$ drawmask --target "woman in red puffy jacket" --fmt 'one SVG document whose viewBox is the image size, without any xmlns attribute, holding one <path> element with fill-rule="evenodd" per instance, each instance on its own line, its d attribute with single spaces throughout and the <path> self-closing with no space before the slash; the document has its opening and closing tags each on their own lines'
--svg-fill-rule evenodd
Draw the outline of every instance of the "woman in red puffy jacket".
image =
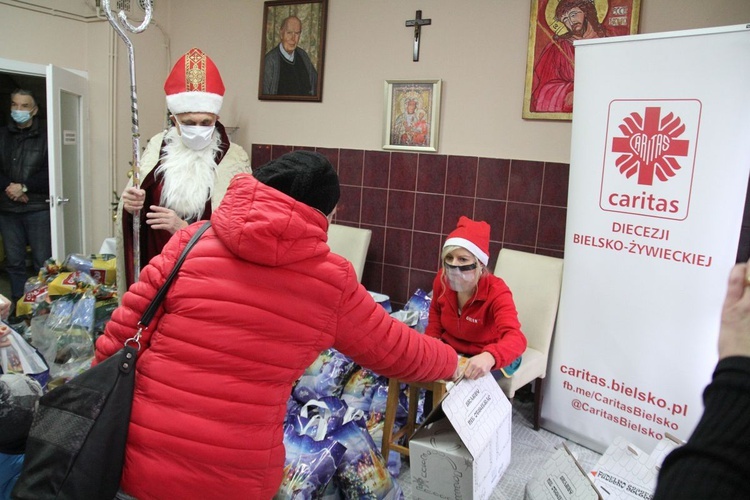
<svg viewBox="0 0 750 500">
<path fill-rule="evenodd" d="M 300 151 L 287 154 L 250 174 L 239 174 L 233 179 L 220 207 L 211 216 L 212 225 L 190 252 L 150 329 L 144 333 L 137 369 L 135 392 L 121 487 L 124 492 L 139 499 L 209 498 L 270 499 L 281 484 L 284 461 L 283 421 L 292 386 L 321 351 L 333 346 L 359 364 L 383 375 L 411 381 L 446 379 L 456 376 L 458 356 L 452 347 L 412 330 L 390 317 L 359 283 L 351 263 L 331 252 L 326 242 L 329 216 L 339 200 L 339 180 L 331 164 L 319 153 Z M 143 269 L 140 278 L 125 295 L 97 345 L 97 362 L 115 353 L 135 331 L 138 320 L 169 273 L 181 251 L 201 222 L 176 233 L 160 254 Z"/>
</svg>

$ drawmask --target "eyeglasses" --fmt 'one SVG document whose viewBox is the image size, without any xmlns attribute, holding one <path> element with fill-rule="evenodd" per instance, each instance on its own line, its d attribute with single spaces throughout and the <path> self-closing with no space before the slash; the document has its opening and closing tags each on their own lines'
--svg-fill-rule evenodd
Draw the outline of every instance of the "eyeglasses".
<svg viewBox="0 0 750 500">
<path fill-rule="evenodd" d="M 451 269 L 458 270 L 462 272 L 469 271 L 473 270 L 477 268 L 478 264 L 475 262 L 476 263 L 465 265 L 456 266 L 447 263 L 443 263 L 447 269 Z"/>
</svg>

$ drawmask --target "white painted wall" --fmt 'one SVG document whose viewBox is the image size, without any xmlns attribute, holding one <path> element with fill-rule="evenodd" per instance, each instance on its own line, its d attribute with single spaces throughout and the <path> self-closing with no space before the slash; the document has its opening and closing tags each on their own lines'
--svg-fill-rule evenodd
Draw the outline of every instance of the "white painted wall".
<svg viewBox="0 0 750 500">
<path fill-rule="evenodd" d="M 221 72 L 228 90 L 221 119 L 227 126 L 240 126 L 233 139 L 249 150 L 252 143 L 288 144 L 373 150 L 381 148 L 383 120 L 383 83 L 385 79 L 443 78 L 443 101 L 439 153 L 558 162 L 569 162 L 571 123 L 521 119 L 525 75 L 530 1 L 514 0 L 430 0 L 330 0 L 322 103 L 266 101 L 257 100 L 263 0 L 156 0 L 154 23 L 142 34 L 130 36 L 135 45 L 141 144 L 162 128 L 166 109 L 162 87 L 172 62 L 194 45 L 211 55 Z M 33 1 L 0 0 L 0 57 L 83 70 L 89 73 L 91 105 L 90 188 L 92 192 L 87 243 L 93 252 L 112 231 L 110 206 L 113 190 L 119 193 L 125 184 L 132 153 L 129 77 L 125 47 L 105 21 L 81 21 L 26 9 Z M 642 0 L 640 32 L 645 33 L 745 23 L 750 21 L 750 3 L 746 0 Z M 420 62 L 411 61 L 412 31 L 404 26 L 405 20 L 413 18 L 417 8 L 433 23 L 423 29 Z M 95 0 L 79 0 L 92 5 Z"/>
</svg>

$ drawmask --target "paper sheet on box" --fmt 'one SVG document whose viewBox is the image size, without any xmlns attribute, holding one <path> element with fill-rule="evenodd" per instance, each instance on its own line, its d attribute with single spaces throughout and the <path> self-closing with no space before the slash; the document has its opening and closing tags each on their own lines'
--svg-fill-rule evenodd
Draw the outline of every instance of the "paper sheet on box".
<svg viewBox="0 0 750 500">
<path fill-rule="evenodd" d="M 443 411 L 448 417 L 469 451 L 474 457 L 478 457 L 502 424 L 504 419 L 510 418 L 510 402 L 504 397 L 496 397 L 499 392 L 497 384 L 492 375 L 488 374 L 477 380 L 464 379 L 454 386 L 442 402 Z"/>
<path fill-rule="evenodd" d="M 649 466 L 649 455 L 628 442 L 619 435 L 608 448 L 597 463 L 592 472 L 594 483 L 601 493 L 604 499 L 630 499 L 651 498 L 655 488 L 657 472 L 654 468 Z"/>
</svg>

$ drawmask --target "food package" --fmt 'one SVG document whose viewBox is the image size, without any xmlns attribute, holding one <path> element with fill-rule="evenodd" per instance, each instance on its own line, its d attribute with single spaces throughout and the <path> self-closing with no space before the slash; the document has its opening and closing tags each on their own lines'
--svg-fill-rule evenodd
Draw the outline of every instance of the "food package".
<svg viewBox="0 0 750 500">
<path fill-rule="evenodd" d="M 46 361 L 40 353 L 30 345 L 26 341 L 18 332 L 6 325 L 0 325 L 0 335 L 4 335 L 6 331 L 11 344 L 7 347 L 0 349 L 0 368 L 2 372 L 6 374 L 13 373 L 18 373 L 26 375 L 34 379 L 44 388 L 49 380 L 50 371 Z"/>
<path fill-rule="evenodd" d="M 74 292 L 80 288 L 94 288 L 98 283 L 87 273 L 80 271 L 74 271 L 72 272 L 61 272 L 56 275 L 48 285 L 48 293 L 50 297 L 55 297 L 68 294 Z"/>
<path fill-rule="evenodd" d="M 367 429 L 373 441 L 379 449 L 382 449 L 384 427 L 389 385 L 378 385 L 375 389 L 373 395 L 367 423 Z M 408 399 L 405 391 L 399 391 L 399 402 L 392 431 L 394 433 L 398 432 L 406 423 L 408 410 Z M 387 458 L 387 467 L 392 476 L 398 477 L 401 467 L 401 454 L 392 450 Z"/>
<path fill-rule="evenodd" d="M 327 436 L 329 433 L 342 425 L 347 414 L 347 405 L 341 399 L 333 397 L 325 397 L 318 400 L 312 399 L 303 405 L 293 410 L 292 414 L 288 416 L 287 420 L 299 435 L 307 435 L 316 440 L 320 440 Z"/>
<path fill-rule="evenodd" d="M 86 255 L 73 253 L 68 255 L 61 266 L 68 271 L 80 271 L 89 274 L 97 283 L 109 285 L 113 285 L 116 281 L 116 260 L 114 255 L 106 254 L 94 254 Z"/>
<path fill-rule="evenodd" d="M 390 297 L 387 295 L 371 291 L 368 292 L 376 303 L 380 304 L 389 314 L 392 312 L 392 306 L 390 301 Z"/>
<path fill-rule="evenodd" d="M 71 378 L 90 366 L 94 353 L 94 344 L 91 332 L 93 321 L 93 296 L 90 291 L 83 294 L 71 294 L 61 297 L 53 302 L 41 329 L 32 319 L 32 343 L 42 354 L 48 362 L 52 378 Z"/>
<path fill-rule="evenodd" d="M 424 333 L 429 319 L 429 312 L 431 301 L 431 295 L 418 288 L 404 306 L 403 310 L 405 311 L 418 313 L 418 322 L 412 327 L 421 333 Z"/>
<path fill-rule="evenodd" d="M 389 472 L 380 451 L 367 431 L 355 422 L 351 421 L 343 425 L 329 435 L 347 449 L 338 468 L 334 479 L 345 498 L 373 498 L 389 500 L 394 500 L 402 498 L 402 490 Z"/>
<path fill-rule="evenodd" d="M 350 377 L 344 387 L 341 397 L 346 403 L 348 407 L 358 409 L 369 412 L 372 403 L 373 393 L 378 386 L 387 385 L 387 378 L 379 375 L 366 368 L 358 368 Z"/>
<path fill-rule="evenodd" d="M 318 399 L 329 396 L 340 397 L 345 385 L 351 374 L 358 366 L 351 359 L 334 349 L 330 348 L 322 352 L 318 357 L 305 371 L 298 381 L 293 391 L 293 395 L 298 402 L 304 403 L 312 399 Z"/>
<path fill-rule="evenodd" d="M 48 286 L 43 284 L 39 283 L 37 287 L 26 291 L 23 297 L 16 302 L 16 316 L 21 317 L 29 316 L 33 314 L 39 303 L 43 302 L 48 295 Z"/>
<path fill-rule="evenodd" d="M 299 435 L 292 425 L 286 425 L 284 431 L 284 443 L 286 451 L 283 480 L 273 500 L 311 500 L 319 497 L 331 481 L 345 453 L 345 447 L 333 439 L 325 438 L 318 441 L 306 435 Z"/>
</svg>

